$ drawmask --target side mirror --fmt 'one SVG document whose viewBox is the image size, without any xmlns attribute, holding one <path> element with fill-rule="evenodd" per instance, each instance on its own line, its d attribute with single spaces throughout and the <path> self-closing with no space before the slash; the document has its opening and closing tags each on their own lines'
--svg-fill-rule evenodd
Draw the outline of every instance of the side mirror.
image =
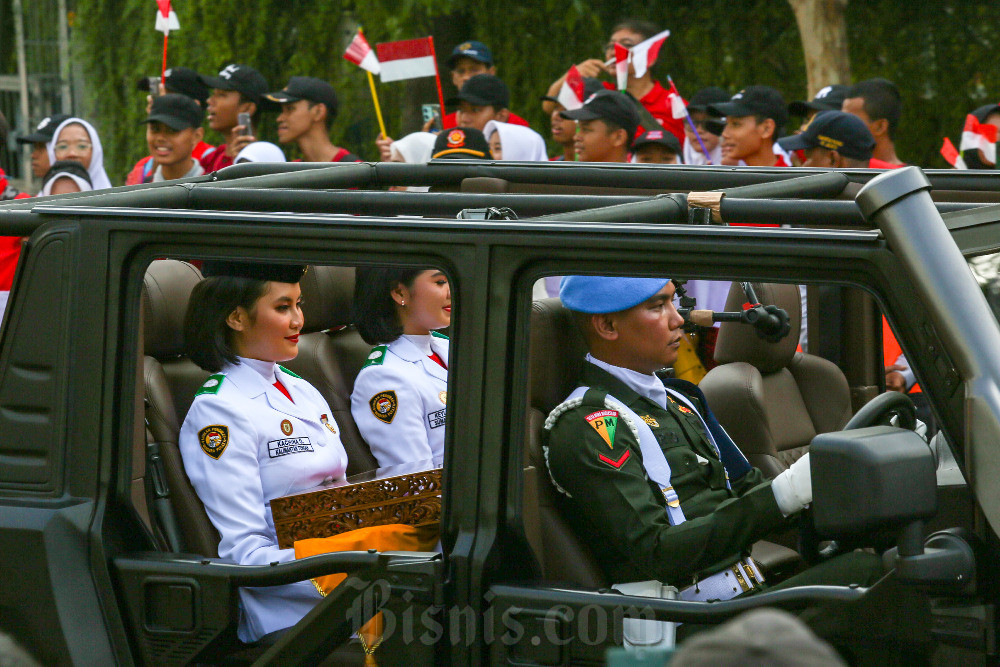
<svg viewBox="0 0 1000 667">
<path fill-rule="evenodd" d="M 817 532 L 824 537 L 847 536 L 887 529 L 905 528 L 909 537 L 918 539 L 913 549 L 922 549 L 922 520 L 933 516 L 937 510 L 936 467 L 934 455 L 926 442 L 912 431 L 886 426 L 827 433 L 816 436 L 809 447 L 813 495 L 813 517 Z M 900 552 L 906 551 L 901 541 Z"/>
</svg>

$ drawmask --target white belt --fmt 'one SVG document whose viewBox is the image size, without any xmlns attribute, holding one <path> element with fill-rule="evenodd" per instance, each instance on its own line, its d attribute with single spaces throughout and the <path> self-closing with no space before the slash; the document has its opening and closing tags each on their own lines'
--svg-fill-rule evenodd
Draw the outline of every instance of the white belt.
<svg viewBox="0 0 1000 667">
<path fill-rule="evenodd" d="M 753 559 L 748 557 L 730 567 L 711 575 L 680 591 L 677 595 L 678 599 L 688 601 L 728 600 L 758 588 L 764 583 L 764 578 Z"/>
</svg>

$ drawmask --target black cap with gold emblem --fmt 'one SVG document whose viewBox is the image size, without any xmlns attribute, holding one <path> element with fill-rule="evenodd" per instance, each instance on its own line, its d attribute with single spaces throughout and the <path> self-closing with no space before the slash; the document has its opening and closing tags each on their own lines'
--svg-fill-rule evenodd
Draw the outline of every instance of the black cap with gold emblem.
<svg viewBox="0 0 1000 667">
<path fill-rule="evenodd" d="M 286 283 L 299 283 L 307 268 L 303 265 L 284 264 L 222 260 L 206 260 L 203 265 L 202 273 L 204 277 L 227 276 Z"/>
</svg>

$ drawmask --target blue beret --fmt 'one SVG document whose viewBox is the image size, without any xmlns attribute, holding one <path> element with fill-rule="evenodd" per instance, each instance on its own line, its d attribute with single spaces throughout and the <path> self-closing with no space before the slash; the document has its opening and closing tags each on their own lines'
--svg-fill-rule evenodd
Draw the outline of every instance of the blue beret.
<svg viewBox="0 0 1000 667">
<path fill-rule="evenodd" d="M 594 314 L 619 312 L 637 305 L 655 296 L 671 280 L 666 278 L 635 278 L 592 276 L 563 276 L 560 285 L 560 298 L 565 307 L 573 311 Z"/>
</svg>

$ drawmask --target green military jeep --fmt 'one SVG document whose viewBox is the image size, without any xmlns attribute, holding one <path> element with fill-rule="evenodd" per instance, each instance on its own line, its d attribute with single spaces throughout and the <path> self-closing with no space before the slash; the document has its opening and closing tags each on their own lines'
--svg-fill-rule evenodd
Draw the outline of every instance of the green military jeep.
<svg viewBox="0 0 1000 667">
<path fill-rule="evenodd" d="M 766 342 L 746 320 L 722 324 L 716 351 L 720 364 L 702 382 L 713 409 L 755 466 L 779 470 L 791 453 L 812 446 L 814 501 L 800 555 L 787 535 L 754 547 L 754 555 L 773 581 L 825 557 L 830 549 L 864 547 L 883 552 L 891 583 L 912 593 L 927 614 L 901 620 L 897 662 L 914 657 L 904 644 L 912 638 L 938 663 L 996 659 L 1000 448 L 1000 328 L 965 258 L 1000 252 L 998 176 L 974 172 L 894 172 L 506 163 L 452 161 L 440 164 L 244 165 L 183 181 L 19 202 L 0 207 L 0 234 L 26 236 L 0 338 L 0 627 L 45 664 L 351 664 L 364 658 L 355 633 L 374 613 L 384 611 L 384 631 L 374 659 L 385 664 L 603 664 L 608 650 L 621 644 L 625 616 L 711 625 L 762 605 L 823 614 L 901 614 L 906 608 L 882 588 L 806 586 L 710 603 L 621 595 L 559 513 L 538 447 L 542 419 L 572 389 L 584 348 L 565 311 L 545 290 L 545 277 L 584 273 L 751 282 L 763 304 L 782 309 L 806 346 Z M 293 368 L 321 390 L 341 427 L 353 474 L 376 466 L 350 415 L 350 391 L 368 350 L 350 324 L 353 268 L 377 263 L 440 267 L 449 277 L 454 301 L 439 553 L 337 552 L 269 566 L 243 566 L 216 558 L 218 538 L 185 476 L 177 445 L 178 427 L 206 374 L 184 356 L 180 324 L 201 260 L 223 258 L 308 263 L 305 330 Z M 303 619 L 270 645 L 246 646 L 235 640 L 237 587 L 279 585 L 339 572 L 351 576 Z M 904 428 L 913 426 L 911 402 L 901 393 L 884 393 L 883 322 L 884 314 L 915 373 L 935 435 L 927 446 Z M 734 369 L 750 369 L 762 380 L 741 405 L 729 399 Z M 803 380 L 788 368 L 808 355 L 827 375 Z M 430 186 L 430 192 L 385 192 L 385 186 Z M 736 286 L 729 306 L 746 301 Z"/>
</svg>

